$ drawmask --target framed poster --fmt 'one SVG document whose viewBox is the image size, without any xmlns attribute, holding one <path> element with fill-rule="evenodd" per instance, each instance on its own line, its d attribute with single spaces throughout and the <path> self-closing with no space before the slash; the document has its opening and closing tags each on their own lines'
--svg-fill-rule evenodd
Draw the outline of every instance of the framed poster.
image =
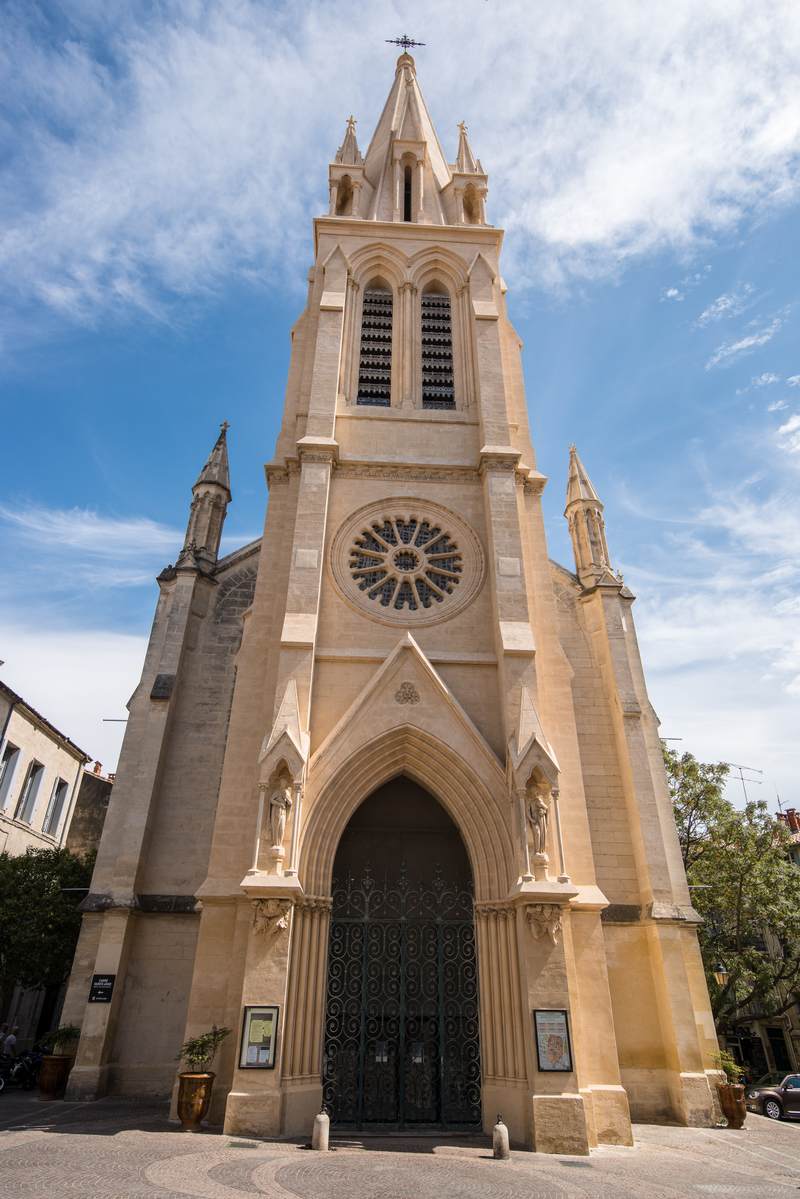
<svg viewBox="0 0 800 1199">
<path fill-rule="evenodd" d="M 539 1072 L 569 1072 L 573 1070 L 568 1021 L 568 1014 L 566 1010 L 535 1010 L 533 1014 L 534 1018 L 534 1031 L 537 1053 Z"/>
<path fill-rule="evenodd" d="M 265 1006 L 245 1006 L 244 1014 L 239 1063 L 240 1068 L 274 1068 L 279 1015 L 279 1008 L 276 1004 Z"/>
</svg>

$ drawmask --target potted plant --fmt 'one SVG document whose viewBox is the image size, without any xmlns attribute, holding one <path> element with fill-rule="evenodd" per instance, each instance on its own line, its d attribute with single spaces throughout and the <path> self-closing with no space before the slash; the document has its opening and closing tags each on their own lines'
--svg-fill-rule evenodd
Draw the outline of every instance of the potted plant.
<svg viewBox="0 0 800 1199">
<path fill-rule="evenodd" d="M 184 1132 L 199 1132 L 201 1123 L 208 1113 L 215 1074 L 209 1070 L 218 1049 L 231 1030 L 214 1025 L 211 1030 L 197 1037 L 187 1040 L 181 1047 L 177 1060 L 185 1062 L 186 1069 L 179 1074 L 179 1085 L 177 1111 Z"/>
<path fill-rule="evenodd" d="M 726 1081 L 717 1085 L 721 1108 L 730 1128 L 739 1129 L 743 1126 L 746 1116 L 745 1089 L 741 1082 L 742 1074 L 742 1069 L 728 1050 L 722 1050 L 715 1055 L 714 1062 L 718 1069 L 724 1073 Z"/>
<path fill-rule="evenodd" d="M 40 1098 L 46 1100 L 62 1099 L 65 1092 L 68 1076 L 71 1069 L 80 1035 L 80 1029 L 72 1025 L 64 1025 L 50 1033 L 46 1039 L 50 1052 L 43 1055 L 38 1076 Z"/>
</svg>

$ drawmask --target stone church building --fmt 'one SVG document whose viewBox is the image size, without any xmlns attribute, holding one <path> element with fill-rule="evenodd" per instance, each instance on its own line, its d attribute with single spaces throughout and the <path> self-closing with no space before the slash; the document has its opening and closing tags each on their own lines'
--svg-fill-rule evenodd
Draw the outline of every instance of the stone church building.
<svg viewBox="0 0 800 1199">
<path fill-rule="evenodd" d="M 489 1129 L 500 1111 L 515 1143 L 542 1151 L 580 1153 L 599 1143 L 631 1144 L 631 1119 L 710 1123 L 716 1041 L 691 907 L 632 619 L 633 596 L 611 566 L 601 503 L 574 448 L 570 450 L 566 510 L 576 570 L 549 560 L 540 504 L 546 477 L 537 467 L 528 422 L 518 337 L 509 319 L 499 261 L 503 232 L 487 222 L 487 175 L 461 124 L 454 163 L 445 157 L 418 85 L 413 57 L 404 53 L 369 148 L 362 157 L 352 118 L 329 170 L 330 212 L 316 220 L 306 308 L 295 325 L 283 420 L 274 457 L 266 466 L 269 497 L 263 538 L 224 557 L 217 556 L 230 492 L 225 426 L 195 485 L 184 548 L 158 578 L 160 594 L 141 680 L 136 690 L 63 1016 L 83 1027 L 68 1096 L 171 1094 L 181 1041 L 219 1024 L 232 1030 L 217 1060 L 212 1117 L 234 1133 L 304 1136 L 324 1100 L 336 1129 Z M 88 1002 L 94 974 L 112 984 L 110 1002 Z"/>
</svg>

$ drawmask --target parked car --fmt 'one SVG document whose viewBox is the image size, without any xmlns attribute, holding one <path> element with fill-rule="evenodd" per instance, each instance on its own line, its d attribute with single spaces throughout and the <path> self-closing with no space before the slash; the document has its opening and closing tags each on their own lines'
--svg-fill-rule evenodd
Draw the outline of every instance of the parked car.
<svg viewBox="0 0 800 1199">
<path fill-rule="evenodd" d="M 782 1118 L 793 1119 L 800 1119 L 800 1074 L 787 1074 L 783 1072 L 773 1072 L 765 1075 L 746 1089 L 746 1103 L 749 1110 L 762 1114 L 771 1119 L 778 1120 Z"/>
</svg>

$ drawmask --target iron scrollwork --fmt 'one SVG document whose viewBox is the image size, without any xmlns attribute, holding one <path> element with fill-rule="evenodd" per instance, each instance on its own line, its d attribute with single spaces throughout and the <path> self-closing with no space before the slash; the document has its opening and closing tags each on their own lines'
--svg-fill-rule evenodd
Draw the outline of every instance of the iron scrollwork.
<svg viewBox="0 0 800 1199">
<path fill-rule="evenodd" d="M 478 992 L 472 892 L 449 884 L 438 873 L 425 884 L 410 884 L 403 870 L 398 879 L 376 882 L 368 868 L 360 879 L 334 880 L 328 975 L 323 1082 L 323 1098 L 337 1124 L 356 1126 L 375 1124 L 399 1127 L 432 1125 L 463 1129 L 479 1125 L 481 1116 Z"/>
</svg>

